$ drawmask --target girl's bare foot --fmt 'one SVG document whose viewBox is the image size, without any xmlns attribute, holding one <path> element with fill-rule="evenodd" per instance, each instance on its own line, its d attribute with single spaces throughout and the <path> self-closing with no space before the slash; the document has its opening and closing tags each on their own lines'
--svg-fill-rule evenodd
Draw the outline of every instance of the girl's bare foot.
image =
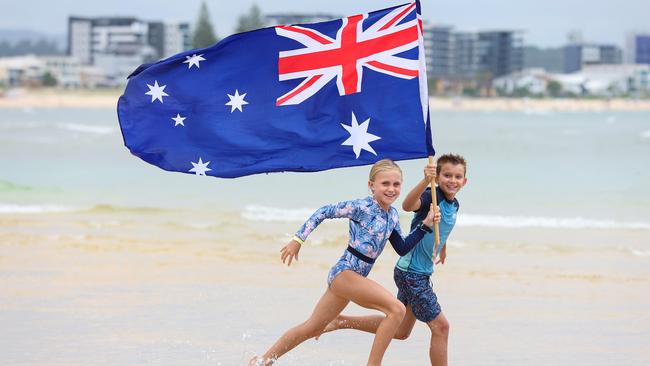
<svg viewBox="0 0 650 366">
<path fill-rule="evenodd" d="M 272 365 L 274 360 L 270 359 L 266 360 L 266 362 L 265 363 L 264 359 L 257 356 L 254 356 L 249 362 L 249 366 L 268 366 Z"/>
</svg>

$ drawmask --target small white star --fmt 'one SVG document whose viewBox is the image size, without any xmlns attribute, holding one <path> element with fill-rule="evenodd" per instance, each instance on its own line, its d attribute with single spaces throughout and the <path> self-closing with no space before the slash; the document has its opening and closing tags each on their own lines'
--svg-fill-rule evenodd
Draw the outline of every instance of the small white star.
<svg viewBox="0 0 650 366">
<path fill-rule="evenodd" d="M 235 109 L 237 109 L 241 112 L 243 112 L 242 106 L 245 105 L 250 104 L 244 100 L 246 93 L 240 95 L 236 89 L 235 95 L 233 95 L 227 94 L 230 99 L 230 101 L 225 104 L 231 106 L 231 113 L 233 113 Z"/>
<path fill-rule="evenodd" d="M 164 92 L 166 85 L 159 86 L 156 79 L 154 86 L 147 84 L 148 88 L 149 86 L 149 91 L 144 94 L 149 95 L 151 95 L 152 99 L 151 100 L 152 104 L 156 99 L 163 103 L 163 97 L 165 96 L 169 96 L 168 94 Z"/>
<path fill-rule="evenodd" d="M 173 126 L 177 126 L 180 125 L 185 126 L 183 121 L 187 118 L 185 117 L 181 117 L 180 114 L 177 113 L 177 116 L 171 119 L 175 121 L 175 125 Z"/>
<path fill-rule="evenodd" d="M 201 158 L 200 157 L 198 163 L 190 162 L 193 166 L 193 168 L 189 170 L 189 172 L 193 172 L 197 175 L 201 176 L 205 176 L 207 171 L 213 170 L 207 167 L 210 162 L 210 161 L 203 163 Z"/>
<path fill-rule="evenodd" d="M 197 55 L 198 54 L 194 54 L 191 56 L 186 56 L 186 61 L 182 62 L 184 63 L 188 63 L 188 69 L 190 69 L 195 64 L 197 68 L 201 68 L 199 62 L 207 60 L 201 56 L 203 56 L 203 54 Z"/>
<path fill-rule="evenodd" d="M 369 144 L 370 142 L 381 139 L 381 138 L 367 132 L 369 125 L 370 119 L 368 119 L 359 125 L 353 112 L 352 115 L 351 126 L 341 124 L 350 134 L 349 138 L 340 145 L 346 146 L 352 146 L 357 159 L 360 157 L 361 150 L 365 150 L 375 155 L 377 155 L 373 148 Z"/>
</svg>

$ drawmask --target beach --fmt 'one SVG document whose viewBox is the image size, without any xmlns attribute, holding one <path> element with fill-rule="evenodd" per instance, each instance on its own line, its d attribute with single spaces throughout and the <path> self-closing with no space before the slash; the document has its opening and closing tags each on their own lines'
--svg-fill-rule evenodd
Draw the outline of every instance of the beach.
<svg viewBox="0 0 650 366">
<path fill-rule="evenodd" d="M 650 99 L 582 99 L 564 98 L 560 99 L 550 98 L 507 98 L 497 97 L 491 98 L 431 97 L 430 110 L 445 111 L 463 110 L 468 111 L 526 111 L 531 112 L 570 111 L 650 111 Z M 4 96 L 0 98 L 0 108 L 115 108 L 122 90 L 96 90 L 92 91 L 47 89 L 37 90 L 20 89 L 9 92 Z"/>
<path fill-rule="evenodd" d="M 368 166 L 313 173 L 282 173 L 231 179 L 219 179 L 162 171 L 132 156 L 124 146 L 113 108 L 16 106 L 0 108 L 0 321 L 2 325 L 0 365 L 245 365 L 249 358 L 264 351 L 289 327 L 307 318 L 325 289 L 327 272 L 344 250 L 347 240 L 347 223 L 341 219 L 325 222 L 313 233 L 301 251 L 299 261 L 287 269 L 279 260 L 279 251 L 308 216 L 321 205 L 367 195 Z M 452 365 L 649 365 L 650 299 L 650 173 L 646 169 L 650 152 L 650 114 L 645 110 L 562 111 L 515 110 L 434 110 L 431 116 L 437 153 L 460 152 L 468 159 L 468 184 L 460 193 L 459 221 L 449 240 L 446 264 L 438 266 L 432 279 L 444 312 L 450 323 L 449 358 Z M 284 357 L 276 365 L 364 365 L 373 339 L 369 334 L 344 330 L 307 342 Z M 409 340 L 392 342 L 383 364 L 401 366 L 428 365 L 429 329 L 418 322 Z M 369 277 L 396 293 L 391 273 L 398 256 L 387 246 Z M 420 179 L 426 159 L 401 162 L 406 190 Z M 352 314 L 374 314 L 351 304 L 345 311 Z M 400 209 L 402 228 L 408 228 L 411 216 Z"/>
<path fill-rule="evenodd" d="M 169 224 L 188 212 L 95 212 L 0 216 L 2 288 L 3 364 L 21 365 L 157 364 L 162 365 L 243 365 L 248 358 L 269 346 L 286 328 L 306 318 L 325 287 L 325 274 L 345 246 L 345 226 L 342 222 L 325 224 L 301 252 L 300 260 L 289 269 L 280 263 L 278 250 L 297 223 L 223 221 L 212 213 L 213 227 Z M 650 282 L 649 251 L 640 256 L 626 250 L 608 247 L 612 241 L 636 242 L 647 247 L 647 231 L 555 231 L 556 237 L 544 238 L 544 230 L 480 229 L 458 228 L 449 244 L 447 263 L 439 268 L 433 279 L 444 311 L 451 324 L 449 363 L 461 365 L 554 365 L 646 365 L 650 356 L 646 342 L 650 327 L 648 289 Z M 324 335 L 320 341 L 308 341 L 277 364 L 281 365 L 363 365 L 372 340 L 369 335 L 350 331 Z M 408 341 L 394 341 L 386 355 L 386 365 L 427 365 L 428 329 L 419 323 Z M 392 290 L 392 267 L 397 258 L 392 250 L 386 250 L 370 277 Z M 367 314 L 372 312 L 350 305 L 348 313 Z"/>
</svg>

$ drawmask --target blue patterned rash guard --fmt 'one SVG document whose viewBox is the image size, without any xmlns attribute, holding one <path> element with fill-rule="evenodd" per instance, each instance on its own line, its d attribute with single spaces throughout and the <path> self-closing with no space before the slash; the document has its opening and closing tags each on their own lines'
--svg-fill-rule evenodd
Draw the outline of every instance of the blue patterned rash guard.
<svg viewBox="0 0 650 366">
<path fill-rule="evenodd" d="M 317 210 L 302 226 L 296 233 L 297 237 L 304 241 L 319 224 L 326 219 L 349 218 L 349 240 L 348 247 L 338 261 L 331 269 L 328 275 L 328 286 L 332 283 L 336 276 L 345 270 L 351 270 L 365 277 L 369 274 L 375 260 L 382 252 L 389 238 L 396 251 L 401 255 L 408 253 L 422 238 L 426 232 L 421 228 L 415 228 L 407 238 L 402 237 L 397 210 L 391 206 L 389 211 L 384 211 L 372 196 L 361 199 L 346 201 L 324 206 Z"/>
</svg>

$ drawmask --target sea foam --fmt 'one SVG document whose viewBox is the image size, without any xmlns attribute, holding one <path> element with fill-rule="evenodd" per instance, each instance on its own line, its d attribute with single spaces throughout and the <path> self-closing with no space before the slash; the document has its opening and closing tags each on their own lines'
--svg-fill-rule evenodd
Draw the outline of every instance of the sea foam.
<svg viewBox="0 0 650 366">
<path fill-rule="evenodd" d="M 457 226 L 462 227 L 520 228 L 547 228 L 570 229 L 627 229 L 650 230 L 650 222 L 631 222 L 611 220 L 602 220 L 579 217 L 571 217 L 567 218 L 555 217 L 487 215 L 462 213 L 458 215 Z M 242 218 L 253 221 L 303 222 L 316 210 L 309 208 L 288 209 L 255 205 L 250 205 L 245 207 L 241 214 Z"/>
<path fill-rule="evenodd" d="M 650 223 L 646 222 L 628 222 L 612 220 L 601 220 L 578 217 L 569 218 L 553 217 L 521 216 L 479 215 L 481 214 L 459 214 L 457 224 L 458 226 L 473 227 L 524 228 L 550 228 L 573 229 L 627 229 L 650 230 Z"/>
<path fill-rule="evenodd" d="M 58 128 L 70 131 L 102 135 L 112 134 L 116 129 L 108 126 L 102 126 L 90 125 L 71 123 L 61 123 L 56 125 Z"/>
<path fill-rule="evenodd" d="M 0 203 L 0 214 L 35 214 L 50 213 L 71 212 L 79 210 L 73 207 L 68 206 L 56 205 L 26 205 L 10 204 Z"/>
</svg>

